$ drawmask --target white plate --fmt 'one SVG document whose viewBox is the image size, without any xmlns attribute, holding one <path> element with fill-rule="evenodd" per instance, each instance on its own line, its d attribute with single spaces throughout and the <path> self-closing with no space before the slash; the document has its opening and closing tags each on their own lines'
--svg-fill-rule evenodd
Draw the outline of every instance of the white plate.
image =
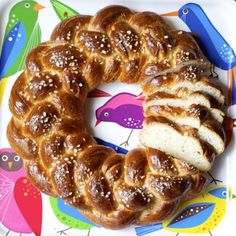
<svg viewBox="0 0 236 236">
<path fill-rule="evenodd" d="M 218 198 L 223 187 L 231 188 L 232 193 L 236 193 L 236 172 L 234 169 L 236 166 L 236 160 L 232 157 L 236 157 L 235 138 L 233 137 L 231 144 L 221 158 L 217 159 L 211 174 L 217 179 L 222 181 L 222 185 L 217 185 L 213 184 L 210 188 L 214 190 L 212 194 L 218 197 L 212 197 L 208 190 L 203 198 L 202 196 L 188 203 L 190 205 L 194 203 L 199 204 L 208 202 L 213 204 L 207 209 L 213 209 L 213 211 L 207 210 L 199 214 L 189 217 L 188 222 L 183 222 L 177 225 L 175 229 L 171 232 L 171 226 L 156 225 L 137 229 L 133 226 L 119 231 L 113 231 L 100 228 L 92 225 L 90 230 L 86 229 L 78 229 L 82 226 L 76 226 L 78 217 L 83 221 L 75 210 L 64 205 L 61 201 L 54 199 L 53 204 L 50 203 L 50 198 L 42 193 L 35 203 L 34 200 L 21 207 L 23 214 L 19 210 L 19 205 L 25 204 L 21 197 L 27 194 L 24 189 L 22 193 L 18 192 L 14 194 L 14 190 L 17 180 L 25 175 L 23 170 L 6 173 L 0 166 L 0 222 L 0 235 L 19 235 L 19 233 L 34 235 L 33 227 L 39 228 L 42 226 L 41 236 L 50 236 L 61 235 L 73 236 L 78 235 L 102 236 L 107 235 L 144 235 L 149 232 L 148 236 L 154 235 L 169 236 L 184 232 L 188 235 L 192 235 L 197 232 L 207 236 L 211 234 L 204 231 L 204 226 L 208 225 L 212 235 L 216 236 L 229 235 L 233 235 L 234 226 L 236 218 L 236 200 Z M 126 85 L 116 83 L 100 87 L 100 89 L 110 94 L 112 96 L 93 98 L 88 99 L 88 112 L 90 115 L 90 126 L 93 130 L 94 136 L 114 144 L 121 151 L 132 148 L 138 145 L 138 136 L 139 130 L 134 130 L 129 140 L 129 146 L 118 146 L 125 141 L 132 130 L 123 127 L 115 122 L 103 122 L 99 125 L 95 127 L 96 118 L 95 113 L 97 109 L 103 105 L 114 96 L 121 103 L 126 103 L 125 92 L 137 95 L 142 91 L 136 85 Z M 81 14 L 93 14 L 102 7 L 113 4 L 118 4 L 127 6 L 138 11 L 153 11 L 160 14 L 178 10 L 189 1 L 176 0 L 174 1 L 167 0 L 145 1 L 114 1 L 104 0 L 100 1 L 90 0 L 89 1 L 75 0 L 67 1 L 63 0 L 63 2 Z M 236 49 L 236 32 L 235 28 L 236 16 L 236 2 L 232 0 L 222 1 L 209 0 L 207 1 L 200 0 L 194 2 L 200 5 L 214 26 L 220 33 L 228 43 L 232 49 Z M 6 127 L 10 117 L 8 106 L 9 91 L 20 72 L 17 72 L 7 78 L 4 90 L 0 90 L 3 96 L 0 107 L 0 154 L 7 151 L 10 155 L 9 145 L 6 136 Z M 50 2 L 45 0 L 39 0 L 40 4 L 45 6 L 46 8 L 39 12 L 38 20 L 42 33 L 42 41 L 48 40 L 53 29 L 60 20 Z M 14 1 L 0 0 L 0 47 L 2 44 L 5 30 L 8 20 L 9 11 L 20 1 Z M 166 20 L 170 21 L 176 28 L 189 31 L 188 25 L 191 22 L 185 22 L 178 17 L 166 17 Z M 227 71 L 216 68 L 216 71 L 219 75 L 220 80 L 227 86 Z M 24 212 L 27 206 L 33 206 L 34 216 L 33 220 L 27 219 L 27 213 Z M 235 102 L 228 109 L 232 118 L 236 118 L 236 105 Z M 221 221 L 217 220 L 218 214 L 225 215 Z M 86 228 L 89 225 L 85 223 L 82 225 Z M 40 204 L 40 199 L 42 199 L 42 207 Z M 216 220 L 216 226 L 214 226 L 214 220 Z M 42 224 L 39 222 L 42 217 Z M 24 14 L 24 9 L 20 14 Z M 196 226 L 191 227 L 192 223 Z M 193 3 L 189 7 L 193 7 Z M 218 40 L 215 36 L 214 40 Z"/>
</svg>

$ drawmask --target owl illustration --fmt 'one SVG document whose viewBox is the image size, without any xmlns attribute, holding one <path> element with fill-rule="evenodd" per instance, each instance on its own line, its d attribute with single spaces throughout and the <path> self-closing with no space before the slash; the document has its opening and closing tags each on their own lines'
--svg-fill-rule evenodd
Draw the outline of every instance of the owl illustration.
<svg viewBox="0 0 236 236">
<path fill-rule="evenodd" d="M 33 187 L 26 177 L 24 169 L 22 160 L 12 149 L 8 148 L 0 149 L 0 222 L 9 230 L 7 234 L 11 231 L 22 234 L 23 233 L 33 233 L 37 236 L 41 236 L 42 218 L 42 200 L 40 192 Z"/>
</svg>

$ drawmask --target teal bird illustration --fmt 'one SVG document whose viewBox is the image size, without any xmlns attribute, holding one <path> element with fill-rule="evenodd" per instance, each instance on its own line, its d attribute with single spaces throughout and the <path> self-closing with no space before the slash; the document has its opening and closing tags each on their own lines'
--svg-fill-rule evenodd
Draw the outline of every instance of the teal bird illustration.
<svg viewBox="0 0 236 236">
<path fill-rule="evenodd" d="M 90 234 L 90 230 L 96 225 L 91 222 L 84 217 L 78 210 L 65 203 L 62 199 L 50 197 L 50 203 L 54 213 L 58 220 L 64 225 L 68 227 L 62 230 L 56 232 L 61 235 L 63 234 L 66 235 L 66 231 L 67 231 L 73 228 L 73 229 L 88 230 L 88 235 Z"/>
<path fill-rule="evenodd" d="M 56 13 L 60 20 L 63 20 L 68 18 L 79 14 L 77 11 L 65 4 L 57 0 L 50 0 L 51 3 Z"/>
<path fill-rule="evenodd" d="M 25 61 L 26 57 L 31 50 L 38 45 L 41 41 L 41 30 L 38 21 L 38 15 L 39 11 L 45 7 L 32 0 L 25 0 L 21 1 L 14 5 L 10 11 L 8 21 L 5 32 L 4 37 L 2 50 L 0 60 L 0 105 L 2 100 L 3 95 L 7 82 L 7 78 L 24 69 Z"/>
<path fill-rule="evenodd" d="M 220 185 L 214 186 L 207 189 L 207 191 L 203 194 L 194 199 L 187 201 L 181 205 L 175 214 L 163 222 L 152 225 L 140 227 L 136 227 L 135 229 L 137 236 L 141 236 L 163 229 L 169 231 L 176 232 L 178 236 L 180 233 L 197 234 L 201 234 L 208 233 L 212 236 L 212 231 L 221 221 L 225 215 L 227 202 L 236 197 L 232 193 L 232 189 L 223 184 Z"/>
</svg>

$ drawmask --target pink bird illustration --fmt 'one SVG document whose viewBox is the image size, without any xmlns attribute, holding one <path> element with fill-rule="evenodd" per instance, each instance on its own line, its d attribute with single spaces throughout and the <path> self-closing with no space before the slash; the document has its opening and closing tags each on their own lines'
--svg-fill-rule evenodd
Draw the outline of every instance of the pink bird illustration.
<svg viewBox="0 0 236 236">
<path fill-rule="evenodd" d="M 32 184 L 27 180 L 23 165 L 23 161 L 12 149 L 8 148 L 0 149 L 0 222 L 9 230 L 6 234 L 6 236 L 12 231 L 20 234 L 24 233 L 28 234 L 33 233 L 37 236 L 41 236 L 42 218 L 42 201 L 41 194 L 38 190 L 34 188 Z"/>
<path fill-rule="evenodd" d="M 143 99 L 137 99 L 139 96 L 129 93 L 124 92 L 122 93 L 117 94 L 108 100 L 103 106 L 99 107 L 96 111 L 96 117 L 97 119 L 96 126 L 101 122 L 113 122 L 118 124 L 123 127 L 130 129 L 131 129 L 131 131 L 126 141 L 120 144 L 120 146 L 123 145 L 128 146 L 129 144 L 128 142 L 134 129 L 142 129 L 143 125 L 144 116 L 143 111 Z"/>
</svg>

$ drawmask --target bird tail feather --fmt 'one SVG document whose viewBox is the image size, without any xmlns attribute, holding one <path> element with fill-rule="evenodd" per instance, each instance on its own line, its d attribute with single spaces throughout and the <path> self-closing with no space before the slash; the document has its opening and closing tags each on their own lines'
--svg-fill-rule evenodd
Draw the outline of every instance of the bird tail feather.
<svg viewBox="0 0 236 236">
<path fill-rule="evenodd" d="M 234 82 L 233 86 L 236 87 L 236 67 L 234 67 L 233 70 L 233 74 Z"/>
<path fill-rule="evenodd" d="M 157 223 L 157 224 L 145 226 L 137 227 L 135 227 L 135 231 L 137 236 L 141 236 L 146 235 L 159 230 L 163 229 L 163 227 L 162 223 Z"/>
<path fill-rule="evenodd" d="M 1 106 L 4 94 L 7 83 L 7 78 L 2 78 L 0 81 L 0 106 Z"/>
<path fill-rule="evenodd" d="M 236 104 L 236 67 L 233 68 L 228 70 L 227 80 L 228 94 L 228 106 Z"/>
</svg>

